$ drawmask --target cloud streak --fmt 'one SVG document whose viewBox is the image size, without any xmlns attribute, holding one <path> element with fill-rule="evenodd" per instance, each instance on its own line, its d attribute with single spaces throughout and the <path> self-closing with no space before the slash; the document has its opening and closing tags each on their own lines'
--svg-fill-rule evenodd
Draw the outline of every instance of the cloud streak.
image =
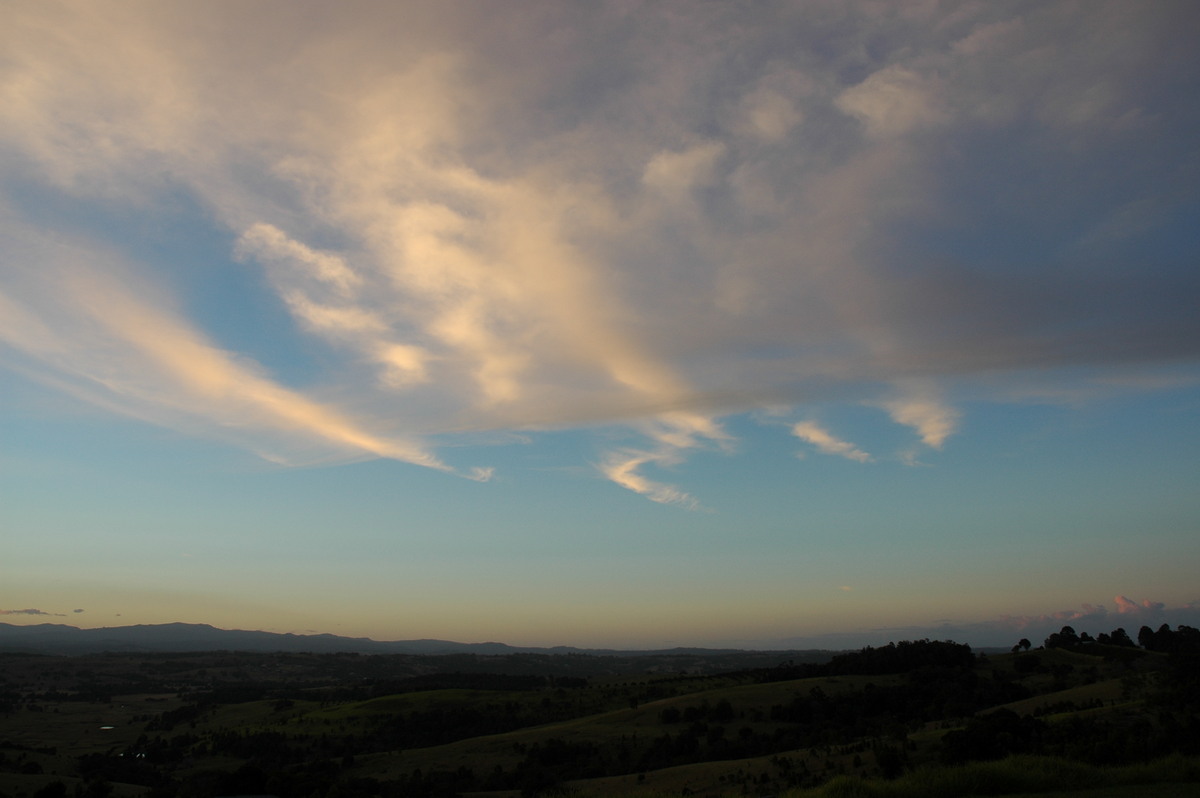
<svg viewBox="0 0 1200 798">
<path fill-rule="evenodd" d="M 143 419 L 171 426 L 202 427 L 217 435 L 259 437 L 266 447 L 270 438 L 295 439 L 337 451 L 390 458 L 447 471 L 452 470 L 416 443 L 371 432 L 333 407 L 309 399 L 264 376 L 257 367 L 215 346 L 142 286 L 143 296 L 116 276 L 125 270 L 94 252 L 46 241 L 33 241 L 30 248 L 40 248 L 25 301 L 20 304 L 0 293 L 0 307 L 21 306 L 17 324 L 0 327 L 0 339 L 49 368 L 55 382 L 76 394 Z M 44 316 L 32 310 L 40 302 Z"/>
<path fill-rule="evenodd" d="M 302 18 L 283 3 L 188 8 L 133 2 L 102 12 L 18 2 L 0 36 L 0 171 L 8 232 L 26 244 L 6 251 L 0 276 L 0 336 L 21 368 L 114 410 L 193 433 L 240 439 L 256 451 L 291 461 L 381 456 L 449 472 L 432 441 L 466 431 L 626 424 L 645 440 L 599 454 L 599 471 L 614 483 L 659 502 L 693 506 L 689 493 L 645 477 L 645 468 L 676 466 L 692 451 L 730 448 L 720 417 L 775 403 L 834 397 L 878 406 L 935 451 L 960 429 L 959 398 L 998 373 L 1070 381 L 1074 370 L 1189 362 L 1200 356 L 1194 241 L 1177 237 L 1199 184 L 1193 140 L 1198 111 L 1167 98 L 1194 94 L 1187 8 L 1098 3 L 1084 15 L 1065 3 L 1026 8 L 961 4 L 880 16 L 857 4 L 765 4 L 749 15 L 730 7 L 525 4 L 517 11 L 433 3 L 329 7 Z M 126 236 L 23 200 L 31 186 L 42 195 L 168 222 L 189 202 L 252 280 L 262 279 L 270 312 L 286 315 L 295 351 L 318 352 L 326 371 L 305 380 L 277 378 L 278 365 L 222 345 L 230 320 L 196 311 L 179 298 L 204 278 L 137 257 Z M 865 462 L 870 455 L 808 421 L 791 431 L 820 451 Z"/>
<path fill-rule="evenodd" d="M 865 463 L 871 461 L 871 456 L 851 443 L 837 438 L 829 431 L 812 421 L 805 421 L 794 424 L 791 431 L 795 436 L 812 445 L 823 453 L 840 456 L 852 460 Z"/>
<path fill-rule="evenodd" d="M 633 450 L 618 450 L 610 453 L 600 467 L 601 473 L 617 485 L 647 497 L 652 501 L 662 504 L 678 505 L 690 509 L 697 509 L 699 505 L 696 499 L 674 486 L 652 480 L 638 471 L 647 464 L 666 466 L 677 464 L 680 459 L 667 451 L 657 453 Z"/>
</svg>

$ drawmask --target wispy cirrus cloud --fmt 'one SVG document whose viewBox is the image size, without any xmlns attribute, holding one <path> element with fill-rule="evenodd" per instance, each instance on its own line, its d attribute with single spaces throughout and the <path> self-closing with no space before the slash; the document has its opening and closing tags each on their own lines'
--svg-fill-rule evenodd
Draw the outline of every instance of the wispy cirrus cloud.
<svg viewBox="0 0 1200 798">
<path fill-rule="evenodd" d="M 58 242 L 25 239 L 29 274 L 16 325 L 0 327 L 0 334 L 7 344 L 49 369 L 49 378 L 71 392 L 144 420 L 226 436 L 235 435 L 281 458 L 298 441 L 306 448 L 314 446 L 346 455 L 364 454 L 395 459 L 447 471 L 452 470 L 418 443 L 373 432 L 331 406 L 310 399 L 275 382 L 253 364 L 213 345 L 144 282 L 119 279 L 126 269 L 101 254 Z M 17 301 L 0 294 L 0 308 Z"/>
<path fill-rule="evenodd" d="M 327 7 L 303 17 L 277 2 L 187 9 L 137 1 L 103 10 L 18 2 L 0 32 L 0 179 L 10 212 L 5 229 L 29 245 L 6 248 L 0 270 L 0 336 L 26 369 L 111 409 L 194 433 L 221 436 L 288 460 L 385 457 L 451 472 L 432 440 L 466 431 L 621 424 L 647 437 L 599 456 L 601 474 L 640 494 L 688 507 L 691 496 L 643 476 L 699 450 L 729 448 L 721 416 L 828 395 L 881 407 L 936 451 L 960 428 L 958 388 L 1000 373 L 1072 382 L 1080 366 L 1109 372 L 1200 357 L 1193 246 L 1182 238 L 1174 256 L 1145 260 L 1142 246 L 1178 228 L 1194 203 L 1196 109 L 1166 98 L 1193 93 L 1184 8 L 1098 3 L 1082 15 L 1065 3 L 1026 7 L 955 5 L 880 15 L 853 4 L 765 4 L 750 18 L 734 6 L 524 5 L 517 11 L 436 3 Z M 201 278 L 137 257 L 127 235 L 22 200 L 31 185 L 43 194 L 168 222 L 186 205 L 268 289 L 263 300 L 292 319 L 294 348 L 320 347 L 326 371 L 305 381 L 276 378 L 272 363 L 218 343 L 228 319 L 196 312 L 178 298 Z M 866 451 L 814 426 L 792 431 L 821 451 L 865 462 Z M 71 231 L 71 266 L 40 271 Z M 1120 180 L 1098 180 L 1120 162 Z"/>
<path fill-rule="evenodd" d="M 669 452 L 652 452 L 633 450 L 616 450 L 608 453 L 600 468 L 602 474 L 617 485 L 642 495 L 657 503 L 679 505 L 689 509 L 695 509 L 700 506 L 696 498 L 674 486 L 653 480 L 640 473 L 639 469 L 648 464 L 667 466 L 678 464 L 681 458 Z"/>
<path fill-rule="evenodd" d="M 804 421 L 793 424 L 792 431 L 793 435 L 810 444 L 823 453 L 835 455 L 860 462 L 871 462 L 870 454 L 860 449 L 852 443 L 839 439 L 826 429 L 813 421 Z"/>
</svg>

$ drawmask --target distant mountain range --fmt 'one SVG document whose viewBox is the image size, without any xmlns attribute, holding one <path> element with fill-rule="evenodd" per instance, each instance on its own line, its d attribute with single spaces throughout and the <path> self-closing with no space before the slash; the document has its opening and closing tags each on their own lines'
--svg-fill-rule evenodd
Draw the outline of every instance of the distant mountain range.
<svg viewBox="0 0 1200 798">
<path fill-rule="evenodd" d="M 705 654 L 713 655 L 738 653 L 737 649 L 678 648 L 654 651 L 622 651 L 603 649 L 584 649 L 562 646 L 550 648 L 516 647 L 497 642 L 465 643 L 429 639 L 398 641 L 382 641 L 325 634 L 302 635 L 240 630 L 224 630 L 205 624 L 176 623 L 83 629 L 68 625 L 51 623 L 24 625 L 0 623 L 0 652 L 75 654 L 110 652 L 138 653 L 212 651 L 403 654 L 420 655 L 459 654 L 500 655 L 525 653 L 558 654 L 621 655 Z"/>
</svg>

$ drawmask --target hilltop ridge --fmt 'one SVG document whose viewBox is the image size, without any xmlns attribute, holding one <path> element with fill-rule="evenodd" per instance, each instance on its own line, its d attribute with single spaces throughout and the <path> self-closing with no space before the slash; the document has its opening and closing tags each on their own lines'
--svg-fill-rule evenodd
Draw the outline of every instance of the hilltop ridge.
<svg viewBox="0 0 1200 798">
<path fill-rule="evenodd" d="M 177 622 L 94 628 L 81 628 L 65 624 L 51 623 L 20 625 L 0 623 L 0 651 L 70 654 L 217 651 L 391 654 L 437 655 L 446 654 L 506 655 L 511 654 L 573 654 L 630 656 L 675 655 L 721 656 L 742 653 L 745 649 L 688 647 L 640 650 L 582 648 L 570 646 L 537 647 L 515 646 L 495 641 L 467 643 L 435 639 L 380 641 L 364 637 L 348 637 L 325 633 L 303 634 L 221 629 L 211 625 Z M 813 652 L 817 649 L 771 651 L 774 656 Z"/>
</svg>

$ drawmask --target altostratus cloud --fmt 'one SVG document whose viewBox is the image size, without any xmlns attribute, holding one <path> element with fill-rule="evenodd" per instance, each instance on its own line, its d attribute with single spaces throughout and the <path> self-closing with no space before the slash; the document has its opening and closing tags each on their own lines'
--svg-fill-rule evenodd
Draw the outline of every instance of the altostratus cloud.
<svg viewBox="0 0 1200 798">
<path fill-rule="evenodd" d="M 106 408 L 194 434 L 218 436 L 285 463 L 382 456 L 483 480 L 487 466 L 447 464 L 434 441 L 481 430 L 623 425 L 632 437 L 596 455 L 601 475 L 652 500 L 692 507 L 693 496 L 660 476 L 698 452 L 733 449 L 722 417 L 770 404 L 841 400 L 880 407 L 927 449 L 938 450 L 960 427 L 959 396 L 980 396 L 999 374 L 1069 382 L 1080 366 L 1113 373 L 1130 364 L 1194 361 L 1200 352 L 1193 251 L 1148 261 L 1141 253 L 1189 212 L 1196 188 L 1176 165 L 1191 161 L 1197 120 L 1188 74 L 1164 53 L 1192 53 L 1184 6 L 950 4 L 888 16 L 850 4 L 816 5 L 797 18 L 794 3 L 763 4 L 750 19 L 734 5 L 523 4 L 518 8 L 431 3 L 331 5 L 305 15 L 272 1 L 187 7 L 136 1 L 102 9 L 31 2 L 10 4 L 0 36 L 0 202 L 7 245 L 0 261 L 0 337 L 11 365 Z M 228 261 L 183 274 L 168 251 L 148 255 L 126 218 L 163 228 L 190 224 L 225 245 Z M 189 302 L 191 290 L 226 283 L 263 304 L 237 323 Z M 870 449 L 803 420 L 791 432 L 819 451 L 866 462 Z M 256 319 L 280 319 L 291 352 L 227 344 Z M 1096 182 L 1121 162 L 1120 191 Z M 54 210 L 88 207 L 103 225 Z M 28 185 L 56 202 L 26 203 Z M 288 368 L 304 357 L 317 373 Z"/>
</svg>

